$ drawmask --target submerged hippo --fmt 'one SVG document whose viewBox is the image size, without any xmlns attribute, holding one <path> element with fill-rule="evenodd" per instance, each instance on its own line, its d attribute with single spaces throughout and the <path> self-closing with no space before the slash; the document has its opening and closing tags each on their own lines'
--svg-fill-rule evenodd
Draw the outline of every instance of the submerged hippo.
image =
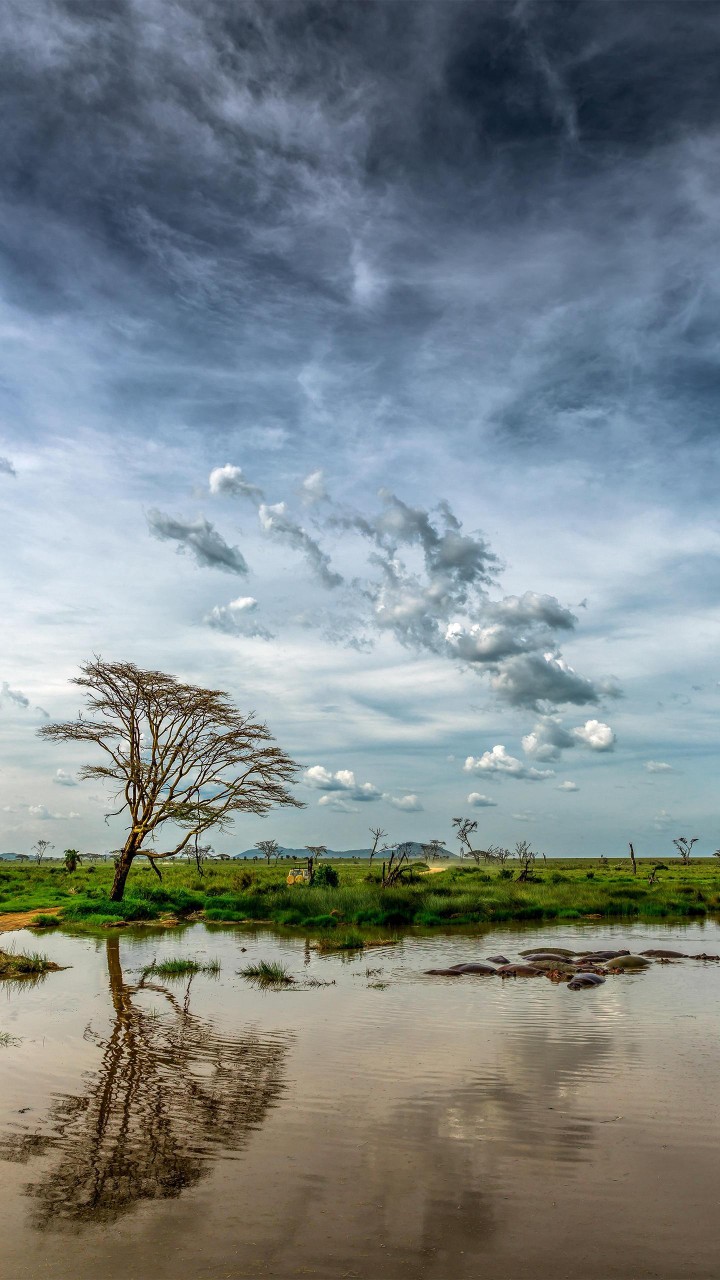
<svg viewBox="0 0 720 1280">
<path fill-rule="evenodd" d="M 469 962 L 451 966 L 452 972 L 463 974 L 496 974 L 497 970 L 493 965 L 483 962 Z"/>
<path fill-rule="evenodd" d="M 546 948 L 542 948 L 536 947 L 521 951 L 518 953 L 527 959 L 533 955 L 538 955 L 542 954 L 549 955 L 555 955 L 565 957 L 571 957 L 576 954 L 573 950 L 561 947 L 554 946 Z"/>
<path fill-rule="evenodd" d="M 650 966 L 650 960 L 643 956 L 628 954 L 617 956 L 608 960 L 607 965 L 608 970 L 617 971 L 627 971 L 642 970 Z"/>
<path fill-rule="evenodd" d="M 544 961 L 554 961 L 567 962 L 572 958 L 572 953 L 562 951 L 549 950 L 545 951 L 538 951 L 527 953 L 522 953 L 527 961 L 534 963 Z"/>
<path fill-rule="evenodd" d="M 500 965 L 500 964 L 504 965 L 510 963 L 509 959 L 507 957 L 500 955 L 495 956 L 488 958 L 491 963 Z"/>
<path fill-rule="evenodd" d="M 531 964 L 519 963 L 511 963 L 499 967 L 496 971 L 502 978 L 515 977 L 531 977 L 540 976 L 543 971 L 539 968 Z"/>
<path fill-rule="evenodd" d="M 481 962 L 467 962 L 469 963 L 460 964 L 447 968 L 435 968 L 425 971 L 426 974 L 435 975 L 458 977 L 468 974 L 493 975 L 498 971 L 492 965 Z"/>
<path fill-rule="evenodd" d="M 677 951 L 664 949 L 650 949 L 639 953 L 644 957 L 648 957 L 660 959 L 667 959 L 688 958 L 686 953 L 681 953 Z"/>
<path fill-rule="evenodd" d="M 567 985 L 569 990 L 573 990 L 586 989 L 597 986 L 605 982 L 605 978 L 601 975 L 596 973 L 586 972 L 577 974 L 571 979 Z"/>
<path fill-rule="evenodd" d="M 592 951 L 580 952 L 574 953 L 580 958 L 586 961 L 592 961 L 596 960 L 602 962 L 618 957 L 630 955 L 629 950 L 625 949 L 620 950 L 602 949 Z"/>
</svg>

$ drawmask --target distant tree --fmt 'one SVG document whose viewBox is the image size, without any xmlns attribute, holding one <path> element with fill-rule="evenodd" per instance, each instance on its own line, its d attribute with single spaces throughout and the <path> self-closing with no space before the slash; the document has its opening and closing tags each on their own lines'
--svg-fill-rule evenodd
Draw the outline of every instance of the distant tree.
<svg viewBox="0 0 720 1280">
<path fill-rule="evenodd" d="M 44 858 L 54 846 L 50 841 L 40 838 L 32 848 L 32 852 L 38 865 L 42 862 Z"/>
<path fill-rule="evenodd" d="M 68 848 L 64 850 L 64 861 L 66 870 L 71 873 L 76 871 L 78 865 L 81 860 L 81 856 L 77 850 Z"/>
<path fill-rule="evenodd" d="M 314 876 L 314 866 L 315 862 L 321 859 L 327 852 L 327 847 L 323 845 L 319 846 L 305 846 L 309 855 L 308 860 L 308 873 L 311 884 Z"/>
<path fill-rule="evenodd" d="M 424 859 L 430 862 L 439 860 L 442 856 L 444 851 L 444 846 L 442 840 L 433 837 L 430 841 L 422 845 L 422 851 Z"/>
<path fill-rule="evenodd" d="M 505 863 L 516 856 L 516 852 L 501 846 L 491 846 L 491 850 L 492 860 L 496 862 L 503 868 Z"/>
<path fill-rule="evenodd" d="M 263 855 L 266 858 L 269 866 L 273 857 L 277 863 L 280 852 L 280 848 L 277 841 L 273 839 L 257 841 L 255 846 Z"/>
<path fill-rule="evenodd" d="M 42 726 L 40 736 L 53 740 L 89 743 L 101 749 L 107 758 L 104 764 L 83 766 L 81 777 L 114 783 L 119 806 L 107 817 L 127 814 L 128 834 L 116 864 L 111 900 L 120 902 L 134 858 L 144 854 L 161 879 L 157 863 L 184 851 L 192 841 L 214 826 L 226 831 L 238 812 L 265 814 L 273 805 L 303 806 L 287 790 L 299 767 L 275 745 L 267 727 L 234 707 L 225 693 L 182 683 L 163 672 L 141 670 L 130 663 L 108 662 L 98 657 L 84 665 L 74 682 L 84 690 L 91 716 L 80 715 L 76 721 Z M 178 836 L 170 849 L 158 851 L 154 842 L 167 825 Z"/>
<path fill-rule="evenodd" d="M 691 853 L 694 844 L 698 842 L 698 837 L 690 839 L 683 837 L 672 840 L 677 849 L 684 865 L 690 865 Z"/>
<path fill-rule="evenodd" d="M 452 825 L 457 828 L 456 837 L 460 843 L 461 849 L 460 857 L 475 857 L 475 853 L 479 851 L 473 851 L 469 836 L 477 830 L 478 825 L 477 821 L 466 818 L 457 817 L 452 819 Z M 476 862 L 480 861 L 479 857 L 475 858 Z"/>
</svg>

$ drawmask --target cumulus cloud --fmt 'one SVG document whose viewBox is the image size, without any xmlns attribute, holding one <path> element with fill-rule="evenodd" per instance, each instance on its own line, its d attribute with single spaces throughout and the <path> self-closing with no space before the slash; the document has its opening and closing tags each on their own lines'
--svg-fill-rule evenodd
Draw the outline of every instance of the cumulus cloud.
<svg viewBox="0 0 720 1280">
<path fill-rule="evenodd" d="M 472 807 L 482 808 L 489 807 L 497 807 L 497 802 L 489 797 L 481 793 L 473 791 L 467 795 L 467 803 Z"/>
<path fill-rule="evenodd" d="M 264 494 L 262 490 L 245 479 L 242 469 L 238 466 L 227 463 L 221 467 L 214 468 L 211 472 L 209 478 L 209 490 L 212 496 L 225 496 L 246 497 L 257 506 L 264 500 Z"/>
<path fill-rule="evenodd" d="M 67 814 L 49 811 L 44 804 L 28 806 L 28 812 L 31 818 L 42 821 L 53 820 L 59 820 L 64 821 L 72 819 L 76 819 L 81 816 L 78 812 L 72 811 Z"/>
<path fill-rule="evenodd" d="M 608 752 L 614 750 L 616 739 L 615 733 L 610 726 L 595 719 L 586 721 L 584 726 L 574 728 L 572 732 L 574 736 L 580 744 L 598 752 Z"/>
<path fill-rule="evenodd" d="M 354 771 L 342 769 L 333 773 L 320 764 L 308 768 L 303 775 L 302 781 L 308 786 L 327 792 L 343 792 L 353 801 L 372 802 L 381 799 L 381 791 L 369 782 L 357 783 Z"/>
<path fill-rule="evenodd" d="M 650 760 L 646 762 L 644 766 L 646 771 L 650 773 L 666 773 L 674 771 L 673 766 L 666 762 Z"/>
<path fill-rule="evenodd" d="M 17 475 L 15 468 L 9 459 L 4 456 L 0 456 L 0 474 L 5 474 L 14 477 Z"/>
<path fill-rule="evenodd" d="M 389 793 L 383 793 L 382 798 L 393 807 L 401 811 L 408 812 L 418 812 L 423 810 L 423 807 L 418 796 L 413 793 L 400 796 L 395 796 Z"/>
<path fill-rule="evenodd" d="M 53 777 L 53 781 L 55 784 L 67 787 L 73 787 L 78 785 L 77 781 L 73 776 L 59 767 Z"/>
<path fill-rule="evenodd" d="M 665 832 L 673 825 L 674 819 L 671 813 L 665 809 L 661 809 L 655 816 L 652 824 L 655 830 L 659 832 Z"/>
<path fill-rule="evenodd" d="M 273 638 L 273 633 L 257 622 L 255 615 L 258 602 L 254 597 L 239 597 L 223 606 L 214 606 L 204 619 L 205 623 L 215 629 L 223 631 L 228 634 L 268 640 Z"/>
<path fill-rule="evenodd" d="M 151 509 L 147 514 L 148 525 L 152 535 L 161 540 L 178 542 L 178 552 L 190 551 L 198 565 L 242 576 L 248 575 L 248 566 L 238 547 L 228 545 L 212 524 L 202 517 L 193 522 L 178 520 L 156 509 Z"/>
<path fill-rule="evenodd" d="M 551 652 L 546 652 L 542 655 L 527 653 L 510 657 L 491 679 L 491 686 L 496 694 L 511 706 L 540 710 L 543 703 L 554 706 L 568 704 L 583 705 L 598 703 L 602 696 L 620 696 L 616 686 L 609 682 L 594 682 L 580 675 L 562 658 Z"/>
<path fill-rule="evenodd" d="M 324 472 L 320 469 L 307 475 L 304 479 L 301 486 L 301 495 L 304 505 L 309 506 L 313 506 L 329 499 L 325 484 Z"/>
<path fill-rule="evenodd" d="M 558 759 L 562 751 L 576 746 L 576 740 L 572 733 L 565 728 L 556 717 L 544 717 L 536 724 L 531 732 L 522 738 L 522 746 L 525 753 L 535 759 L 543 761 Z"/>
<path fill-rule="evenodd" d="M 477 758 L 471 755 L 466 758 L 463 768 L 465 773 L 489 774 L 533 781 L 541 781 L 554 776 L 553 769 L 543 770 L 527 765 L 517 758 L 510 755 L 503 744 L 497 744 Z"/>
<path fill-rule="evenodd" d="M 309 566 L 325 587 L 332 588 L 340 586 L 343 581 L 342 576 L 331 569 L 329 555 L 322 550 L 318 542 L 296 521 L 288 514 L 287 507 L 284 501 L 273 505 L 260 504 L 259 515 L 261 526 L 265 532 L 304 554 Z"/>
<path fill-rule="evenodd" d="M 354 814 L 360 811 L 341 796 L 336 794 L 325 794 L 319 798 L 318 805 L 322 807 L 326 807 L 339 812 Z"/>
<path fill-rule="evenodd" d="M 556 789 L 562 792 L 570 793 L 580 791 L 578 786 L 574 781 L 565 780 L 558 785 Z"/>
</svg>

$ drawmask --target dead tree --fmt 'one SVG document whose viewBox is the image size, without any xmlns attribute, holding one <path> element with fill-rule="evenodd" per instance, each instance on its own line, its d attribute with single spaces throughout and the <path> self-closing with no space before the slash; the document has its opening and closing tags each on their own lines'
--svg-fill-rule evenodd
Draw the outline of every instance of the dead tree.
<svg viewBox="0 0 720 1280">
<path fill-rule="evenodd" d="M 413 846 L 409 841 L 386 848 L 389 858 L 383 861 L 382 870 L 381 887 L 388 888 L 397 885 L 404 873 L 410 869 L 410 860 Z"/>
<path fill-rule="evenodd" d="M 677 849 L 684 865 L 690 865 L 690 857 L 693 846 L 700 839 L 696 837 L 691 839 L 681 837 L 673 840 L 673 843 Z"/>
<path fill-rule="evenodd" d="M 381 841 L 386 839 L 387 833 L 380 828 L 369 828 L 370 832 L 373 838 L 373 844 L 370 850 L 369 861 L 369 869 L 371 870 L 374 857 L 378 850 Z"/>
<path fill-rule="evenodd" d="M 83 666 L 74 682 L 84 690 L 90 716 L 81 714 L 76 721 L 43 726 L 38 733 L 46 739 L 93 744 L 106 754 L 105 764 L 83 766 L 81 777 L 114 783 L 118 807 L 105 817 L 127 815 L 128 834 L 117 862 L 110 900 L 121 901 L 134 858 L 144 854 L 159 877 L 158 862 L 182 852 L 209 828 L 229 829 L 237 813 L 265 814 L 273 805 L 303 806 L 288 792 L 299 766 L 276 746 L 268 727 L 236 709 L 224 692 L 185 684 L 162 672 L 141 670 L 130 663 L 109 662 L 97 657 Z M 158 851 L 154 844 L 163 827 L 174 829 L 176 838 L 171 848 Z"/>
<path fill-rule="evenodd" d="M 637 866 L 636 859 L 632 842 L 629 842 L 629 850 L 632 866 L 634 876 L 637 874 Z"/>
<path fill-rule="evenodd" d="M 529 882 L 533 877 L 533 871 L 537 855 L 532 849 L 527 840 L 523 840 L 516 843 L 514 855 L 521 864 L 519 873 L 516 878 L 518 882 Z"/>
</svg>

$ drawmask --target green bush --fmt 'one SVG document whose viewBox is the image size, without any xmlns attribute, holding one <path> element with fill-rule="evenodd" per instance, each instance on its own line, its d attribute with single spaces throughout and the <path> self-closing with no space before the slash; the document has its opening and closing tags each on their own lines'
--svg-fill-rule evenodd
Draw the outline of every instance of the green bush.
<svg viewBox="0 0 720 1280">
<path fill-rule="evenodd" d="M 337 888 L 339 884 L 339 876 L 337 870 L 332 866 L 328 864 L 322 864 L 315 870 L 312 883 L 314 887 L 322 887 Z"/>
</svg>

